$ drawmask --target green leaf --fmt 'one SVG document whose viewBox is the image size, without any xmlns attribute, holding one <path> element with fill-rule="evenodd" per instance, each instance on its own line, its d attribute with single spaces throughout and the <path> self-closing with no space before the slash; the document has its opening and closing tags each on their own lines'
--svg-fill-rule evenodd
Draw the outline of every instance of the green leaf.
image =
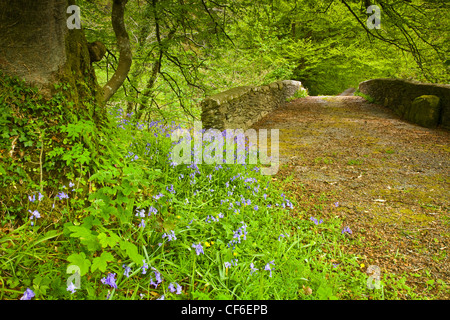
<svg viewBox="0 0 450 320">
<path fill-rule="evenodd" d="M 91 262 L 88 258 L 87 260 L 85 253 L 81 252 L 79 253 L 75 253 L 69 256 L 67 259 L 72 264 L 78 266 L 80 269 L 80 276 L 82 276 L 86 274 L 89 270 L 90 264 L 91 266 Z"/>
<path fill-rule="evenodd" d="M 123 240 L 121 240 L 120 243 L 120 248 L 123 250 L 125 250 L 128 256 L 131 260 L 137 264 L 142 264 L 142 262 L 144 259 L 144 257 L 138 253 L 138 249 L 137 246 L 130 242 Z"/>
<path fill-rule="evenodd" d="M 91 267 L 91 272 L 93 272 L 98 269 L 99 270 L 102 272 L 105 272 L 107 267 L 107 262 L 110 262 L 114 260 L 114 259 L 113 255 L 109 252 L 103 252 L 100 257 L 98 257 L 94 258 Z"/>
<path fill-rule="evenodd" d="M 79 238 L 81 243 L 81 244 L 86 245 L 89 251 L 95 251 L 99 249 L 100 247 L 97 239 L 97 235 L 92 234 L 91 230 L 88 229 L 82 226 L 71 226 L 67 228 L 73 233 L 69 236 L 72 237 Z"/>
<path fill-rule="evenodd" d="M 120 241 L 120 237 L 113 233 L 114 232 L 109 232 L 110 236 L 109 236 L 102 232 L 97 237 L 103 249 L 104 248 L 108 246 L 112 248 L 113 247 Z"/>
</svg>

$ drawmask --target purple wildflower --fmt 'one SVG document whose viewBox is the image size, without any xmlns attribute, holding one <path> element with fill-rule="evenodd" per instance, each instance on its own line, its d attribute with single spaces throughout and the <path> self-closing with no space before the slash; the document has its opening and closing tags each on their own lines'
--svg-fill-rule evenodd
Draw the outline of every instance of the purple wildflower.
<svg viewBox="0 0 450 320">
<path fill-rule="evenodd" d="M 274 266 L 274 260 L 272 260 L 272 261 L 266 264 L 265 269 L 265 270 L 270 271 L 270 277 L 272 277 L 272 269 L 270 265 L 273 264 Z"/>
<path fill-rule="evenodd" d="M 153 278 L 150 279 L 150 284 L 155 286 L 155 290 L 157 287 L 162 281 L 161 275 L 156 269 L 152 268 L 154 271 L 156 283 L 153 280 Z"/>
<path fill-rule="evenodd" d="M 162 238 L 168 237 L 168 241 L 176 240 L 177 239 L 175 235 L 174 230 L 173 231 L 172 229 L 170 234 L 164 233 L 162 236 Z"/>
<path fill-rule="evenodd" d="M 57 197 L 61 200 L 63 199 L 67 199 L 69 198 L 68 194 L 64 193 L 65 192 L 61 192 L 59 193 L 58 193 L 56 197 Z"/>
<path fill-rule="evenodd" d="M 155 216 L 158 212 L 157 209 L 152 206 L 150 206 L 148 216 L 149 216 L 153 213 Z"/>
<path fill-rule="evenodd" d="M 168 288 L 172 293 L 176 291 L 177 296 L 178 295 L 181 294 L 182 287 L 177 283 L 170 283 L 169 287 Z M 176 284 L 176 288 L 175 290 L 175 286 Z"/>
<path fill-rule="evenodd" d="M 255 268 L 253 263 L 251 263 L 250 266 L 251 270 L 251 274 L 252 274 L 258 270 L 259 269 Z"/>
<path fill-rule="evenodd" d="M 19 299 L 22 300 L 31 300 L 35 295 L 33 291 L 31 289 L 27 288 L 25 292 L 24 291 L 24 295 Z"/>
<path fill-rule="evenodd" d="M 146 274 L 146 270 L 147 270 L 149 266 L 148 265 L 145 261 L 146 260 L 143 260 L 143 264 L 142 269 L 142 271 L 143 269 L 142 274 Z"/>
<path fill-rule="evenodd" d="M 352 234 L 352 230 L 347 226 L 345 227 L 344 228 L 341 233 L 344 234 L 346 232 L 350 234 Z"/>
<path fill-rule="evenodd" d="M 72 294 L 75 293 L 76 288 L 74 284 L 71 282 L 69 286 L 67 287 L 67 291 L 70 291 Z"/>
<path fill-rule="evenodd" d="M 310 220 L 311 220 L 317 225 L 321 224 L 323 221 L 321 218 L 320 221 L 317 221 L 317 219 L 313 217 L 311 217 Z"/>
<path fill-rule="evenodd" d="M 102 278 L 101 281 L 104 284 L 110 285 L 112 287 L 117 289 L 117 286 L 115 282 L 117 280 L 115 279 L 116 273 L 109 273 L 107 277 L 106 278 Z"/>
<path fill-rule="evenodd" d="M 192 244 L 192 247 L 196 249 L 196 253 L 197 255 L 204 254 L 203 248 L 200 242 L 198 245 Z"/>
<path fill-rule="evenodd" d="M 122 267 L 125 268 L 124 273 L 125 276 L 127 277 L 131 276 L 128 274 L 131 272 L 131 268 L 128 266 L 124 264 L 123 265 Z"/>
</svg>

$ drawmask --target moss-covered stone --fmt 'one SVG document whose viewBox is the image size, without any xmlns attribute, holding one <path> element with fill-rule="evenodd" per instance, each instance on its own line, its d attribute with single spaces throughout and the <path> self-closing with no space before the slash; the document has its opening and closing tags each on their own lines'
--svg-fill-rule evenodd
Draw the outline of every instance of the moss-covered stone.
<svg viewBox="0 0 450 320">
<path fill-rule="evenodd" d="M 432 128 L 436 127 L 439 123 L 439 119 L 441 107 L 440 101 L 439 97 L 432 95 L 424 95 L 419 97 L 418 97 L 412 102 L 411 106 L 405 115 L 405 119 L 406 119 L 420 125 L 428 128 Z"/>
<path fill-rule="evenodd" d="M 398 79 L 371 79 L 363 82 L 359 84 L 359 91 L 373 98 L 376 103 L 383 105 L 393 110 L 394 113 L 404 118 L 421 125 L 415 119 L 423 118 L 423 107 L 415 106 L 413 110 L 419 110 L 420 115 L 413 115 L 415 112 L 411 112 L 412 106 L 415 99 L 424 96 L 435 96 L 439 98 L 439 107 L 435 107 L 439 110 L 437 125 L 435 120 L 431 120 L 425 121 L 426 125 L 432 127 L 439 126 L 446 129 L 450 129 L 450 85 L 442 84 L 437 84 L 423 83 Z M 433 112 L 433 117 L 437 116 Z M 424 109 L 429 109 L 429 106 Z M 415 103 L 419 103 L 419 100 Z"/>
</svg>

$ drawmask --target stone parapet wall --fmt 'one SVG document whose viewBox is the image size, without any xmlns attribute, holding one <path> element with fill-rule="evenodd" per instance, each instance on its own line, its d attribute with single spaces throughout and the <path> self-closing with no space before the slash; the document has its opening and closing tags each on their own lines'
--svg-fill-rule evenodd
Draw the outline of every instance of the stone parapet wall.
<svg viewBox="0 0 450 320">
<path fill-rule="evenodd" d="M 439 126 L 446 129 L 450 129 L 450 85 L 421 83 L 419 82 L 396 79 L 374 79 L 363 82 L 359 84 L 359 91 L 373 98 L 375 102 L 391 109 L 399 116 L 407 120 L 418 124 L 430 128 Z"/>
<path fill-rule="evenodd" d="M 200 103 L 202 110 L 201 118 L 204 129 L 214 128 L 222 131 L 226 129 L 241 129 L 246 130 L 263 117 L 275 109 L 283 105 L 287 99 L 293 96 L 302 86 L 299 81 L 289 80 L 283 80 L 264 86 L 255 87 L 249 86 L 237 87 L 212 96 L 208 97 Z"/>
</svg>

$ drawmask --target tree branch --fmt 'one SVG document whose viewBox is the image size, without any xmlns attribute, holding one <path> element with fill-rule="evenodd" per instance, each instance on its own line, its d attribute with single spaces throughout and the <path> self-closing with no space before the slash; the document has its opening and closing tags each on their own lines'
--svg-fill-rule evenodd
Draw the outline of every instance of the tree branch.
<svg viewBox="0 0 450 320">
<path fill-rule="evenodd" d="M 111 98 L 120 87 L 126 79 L 132 63 L 132 56 L 129 37 L 125 27 L 124 16 L 125 7 L 128 0 L 114 0 L 113 2 L 111 19 L 114 32 L 116 36 L 119 53 L 119 60 L 117 68 L 110 80 L 106 83 L 103 89 L 103 99 L 105 103 Z"/>
</svg>

